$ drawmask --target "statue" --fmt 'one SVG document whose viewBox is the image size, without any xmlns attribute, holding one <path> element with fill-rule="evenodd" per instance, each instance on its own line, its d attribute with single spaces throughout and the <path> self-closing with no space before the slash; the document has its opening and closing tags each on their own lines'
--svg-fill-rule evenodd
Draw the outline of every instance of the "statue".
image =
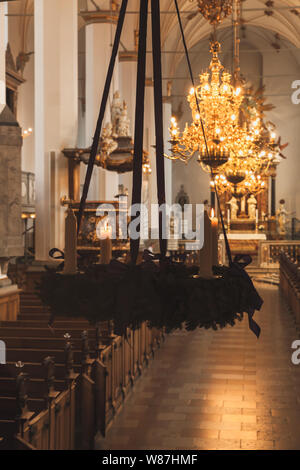
<svg viewBox="0 0 300 470">
<path fill-rule="evenodd" d="M 246 198 L 244 195 L 241 200 L 240 207 L 241 205 L 241 216 L 246 216 Z"/>
<path fill-rule="evenodd" d="M 237 219 L 237 214 L 239 207 L 237 201 L 237 200 L 233 195 L 231 199 L 228 203 L 230 206 L 231 218 L 232 220 Z"/>
<path fill-rule="evenodd" d="M 254 195 L 250 195 L 247 202 L 248 206 L 248 214 L 250 219 L 255 219 L 256 217 L 256 213 L 257 201 Z"/>
<path fill-rule="evenodd" d="M 113 139 L 112 134 L 113 128 L 111 123 L 107 123 L 102 132 L 102 140 L 101 144 L 102 150 L 104 150 L 108 156 L 109 155 L 118 148 L 118 143 Z"/>
<path fill-rule="evenodd" d="M 117 135 L 120 137 L 130 137 L 130 121 L 127 114 L 127 106 L 124 100 L 123 104 L 123 108 L 120 116 L 119 117 L 117 125 Z"/>
<path fill-rule="evenodd" d="M 184 185 L 182 185 L 181 184 L 179 193 L 177 194 L 175 202 L 179 204 L 181 206 L 182 210 L 184 210 L 184 206 L 185 204 L 189 204 L 189 198 L 187 194 L 184 189 Z"/>
<path fill-rule="evenodd" d="M 111 112 L 112 132 L 112 137 L 116 137 L 118 136 L 117 129 L 118 129 L 119 119 L 122 113 L 123 109 L 123 104 L 121 99 L 120 98 L 120 93 L 121 92 L 117 91 L 113 94 L 113 98 L 111 108 Z"/>
<path fill-rule="evenodd" d="M 288 213 L 285 208 L 285 201 L 286 200 L 282 199 L 280 201 L 280 206 L 276 213 L 277 215 L 277 219 L 279 227 L 279 229 L 278 231 L 280 235 L 285 235 L 286 233 L 286 229 L 287 217 Z"/>
</svg>

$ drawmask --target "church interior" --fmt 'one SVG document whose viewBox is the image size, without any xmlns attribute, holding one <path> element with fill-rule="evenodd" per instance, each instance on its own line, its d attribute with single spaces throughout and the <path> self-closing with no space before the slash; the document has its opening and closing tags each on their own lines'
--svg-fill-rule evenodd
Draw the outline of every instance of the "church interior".
<svg viewBox="0 0 300 470">
<path fill-rule="evenodd" d="M 0 450 L 88 450 L 107 451 L 300 450 L 300 156 L 300 0 L 0 0 Z"/>
</svg>

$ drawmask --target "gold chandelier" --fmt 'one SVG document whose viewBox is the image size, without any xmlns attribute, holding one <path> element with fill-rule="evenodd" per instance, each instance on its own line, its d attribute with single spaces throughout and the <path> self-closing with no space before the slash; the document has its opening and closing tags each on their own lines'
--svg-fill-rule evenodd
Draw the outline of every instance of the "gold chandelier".
<svg viewBox="0 0 300 470">
<path fill-rule="evenodd" d="M 191 108 L 193 121 L 190 126 L 187 123 L 182 133 L 174 116 L 171 120 L 170 132 L 171 156 L 165 155 L 169 159 L 178 159 L 187 163 L 197 152 L 199 162 L 202 168 L 211 174 L 211 186 L 217 188 L 221 192 L 228 191 L 240 198 L 248 193 L 257 194 L 267 188 L 263 176 L 267 174 L 271 163 L 275 162 L 280 146 L 280 140 L 275 143 L 276 135 L 274 126 L 266 124 L 263 119 L 263 111 L 273 105 L 265 105 L 262 96 L 250 96 L 243 79 L 240 75 L 238 30 L 240 10 L 240 0 L 234 0 L 234 36 L 235 40 L 234 57 L 234 71 L 233 75 L 226 71 L 219 60 L 220 44 L 215 40 L 211 44 L 212 59 L 208 70 L 199 76 L 200 85 L 191 89 L 187 99 Z M 213 4 L 226 2 L 200 2 L 206 5 L 212 16 Z"/>
<path fill-rule="evenodd" d="M 232 85 L 232 77 L 230 73 L 226 71 L 219 60 L 220 44 L 216 41 L 211 44 L 212 59 L 209 67 L 209 71 L 205 72 L 199 76 L 200 81 L 200 85 L 195 88 L 191 88 L 190 92 L 187 98 L 191 108 L 193 121 L 191 125 L 186 124 L 184 131 L 180 133 L 176 120 L 173 116 L 171 120 L 170 134 L 171 138 L 171 156 L 166 155 L 167 158 L 175 159 L 179 159 L 186 162 L 197 152 L 199 152 L 199 158 L 204 167 L 208 167 L 214 170 L 228 161 L 231 149 L 229 137 L 233 135 L 239 121 L 240 107 L 243 99 L 241 86 L 236 88 Z M 204 138 L 201 119 L 204 127 L 206 139 Z M 208 148 L 207 152 L 206 144 Z"/>
<path fill-rule="evenodd" d="M 232 8 L 233 0 L 197 0 L 198 8 L 199 11 L 204 17 L 207 20 L 213 25 L 215 26 L 221 23 L 223 19 L 229 16 L 232 12 Z"/>
</svg>

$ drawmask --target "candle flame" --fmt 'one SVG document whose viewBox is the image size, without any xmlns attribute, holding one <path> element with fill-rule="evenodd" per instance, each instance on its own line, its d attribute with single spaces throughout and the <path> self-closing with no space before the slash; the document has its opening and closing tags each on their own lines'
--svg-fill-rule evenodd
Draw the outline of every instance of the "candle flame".
<svg viewBox="0 0 300 470">
<path fill-rule="evenodd" d="M 211 210 L 211 218 L 214 218 L 215 214 L 213 207 Z"/>
</svg>

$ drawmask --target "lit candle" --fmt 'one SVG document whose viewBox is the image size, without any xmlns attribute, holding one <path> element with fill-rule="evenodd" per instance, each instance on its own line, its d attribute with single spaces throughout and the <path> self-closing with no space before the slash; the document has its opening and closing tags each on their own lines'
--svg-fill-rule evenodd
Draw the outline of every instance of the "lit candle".
<svg viewBox="0 0 300 470">
<path fill-rule="evenodd" d="M 218 218 L 214 216 L 216 215 L 214 213 L 214 209 L 212 209 L 211 212 L 211 222 L 212 242 L 212 266 L 216 266 L 219 264 L 218 255 L 218 240 L 219 236 L 218 231 Z"/>
<path fill-rule="evenodd" d="M 203 247 L 199 252 L 199 265 L 200 263 L 199 272 L 200 277 L 212 277 L 212 236 L 211 221 L 208 215 L 207 211 L 204 211 L 204 243 Z"/>
<path fill-rule="evenodd" d="M 101 246 L 100 260 L 101 264 L 109 264 L 112 258 L 112 240 L 111 242 L 112 229 L 106 221 L 100 232 L 100 248 Z"/>
<path fill-rule="evenodd" d="M 67 216 L 65 220 L 65 247 L 64 270 L 64 274 L 75 274 L 77 270 L 77 220 L 73 210 L 70 206 L 67 211 Z"/>
</svg>

